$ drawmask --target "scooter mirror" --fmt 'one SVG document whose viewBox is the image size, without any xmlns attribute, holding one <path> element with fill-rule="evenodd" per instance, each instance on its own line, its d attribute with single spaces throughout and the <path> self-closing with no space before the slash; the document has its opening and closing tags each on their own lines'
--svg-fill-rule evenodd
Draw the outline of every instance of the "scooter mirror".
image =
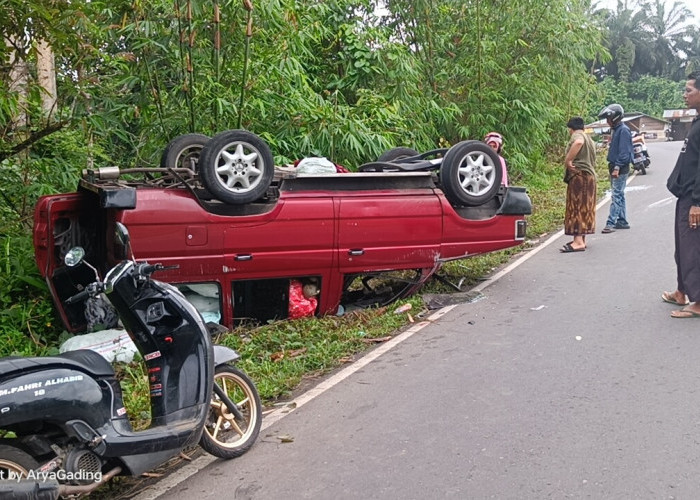
<svg viewBox="0 0 700 500">
<path fill-rule="evenodd" d="M 69 267 L 74 267 L 81 263 L 85 255 L 85 250 L 81 247 L 74 247 L 67 252 L 64 258 L 65 264 Z"/>
<path fill-rule="evenodd" d="M 115 237 L 118 242 L 122 245 L 130 258 L 135 261 L 135 258 L 130 243 L 130 237 L 129 232 L 127 228 L 124 224 L 120 222 L 116 222 L 115 227 Z"/>
<path fill-rule="evenodd" d="M 130 238 L 128 230 L 124 224 L 120 222 L 116 222 L 115 230 L 115 234 L 120 243 L 126 247 L 130 244 Z"/>
</svg>

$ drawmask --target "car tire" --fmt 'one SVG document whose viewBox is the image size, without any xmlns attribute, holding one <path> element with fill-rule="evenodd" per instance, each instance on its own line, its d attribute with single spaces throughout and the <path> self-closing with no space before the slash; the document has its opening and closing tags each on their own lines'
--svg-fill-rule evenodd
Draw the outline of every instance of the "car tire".
<svg viewBox="0 0 700 500">
<path fill-rule="evenodd" d="M 389 150 L 383 153 L 378 157 L 377 162 L 391 162 L 396 160 L 403 159 L 419 155 L 420 153 L 415 150 L 411 148 L 403 147 L 398 147 Z"/>
<path fill-rule="evenodd" d="M 199 163 L 200 177 L 205 188 L 220 201 L 230 204 L 243 204 L 252 202 L 262 197 L 266 192 L 272 181 L 274 173 L 274 158 L 268 145 L 258 136 L 248 131 L 242 130 L 229 130 L 220 133 L 209 140 L 202 150 Z"/>
<path fill-rule="evenodd" d="M 499 190 L 503 175 L 501 162 L 499 156 L 487 145 L 480 141 L 470 140 L 460 142 L 448 150 L 443 159 L 440 168 L 439 175 L 441 187 L 449 201 L 454 205 L 475 206 L 482 205 L 493 198 Z"/>
<path fill-rule="evenodd" d="M 198 164 L 202 149 L 210 138 L 206 135 L 194 133 L 179 136 L 169 142 L 162 154 L 160 164 L 161 168 L 189 168 L 196 173 L 198 169 Z"/>
</svg>

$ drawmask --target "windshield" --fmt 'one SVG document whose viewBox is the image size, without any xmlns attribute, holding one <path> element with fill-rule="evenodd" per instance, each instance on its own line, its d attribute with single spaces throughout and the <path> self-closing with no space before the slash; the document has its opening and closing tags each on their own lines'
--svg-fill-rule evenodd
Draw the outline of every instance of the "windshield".
<svg viewBox="0 0 700 500">
<path fill-rule="evenodd" d="M 124 260 L 111 269 L 107 274 L 104 282 L 105 288 L 105 292 L 108 293 L 112 291 L 115 283 L 128 269 L 134 265 L 132 261 Z"/>
</svg>

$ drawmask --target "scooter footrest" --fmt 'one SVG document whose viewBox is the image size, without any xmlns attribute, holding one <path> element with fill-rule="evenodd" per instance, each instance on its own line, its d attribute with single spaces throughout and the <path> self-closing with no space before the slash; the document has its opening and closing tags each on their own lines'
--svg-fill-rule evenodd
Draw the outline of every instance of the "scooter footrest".
<svg viewBox="0 0 700 500">
<path fill-rule="evenodd" d="M 92 427 L 82 420 L 71 420 L 66 423 L 70 434 L 85 443 L 89 444 L 95 453 L 102 454 L 106 451 L 106 445 L 101 435 L 96 432 Z"/>
</svg>

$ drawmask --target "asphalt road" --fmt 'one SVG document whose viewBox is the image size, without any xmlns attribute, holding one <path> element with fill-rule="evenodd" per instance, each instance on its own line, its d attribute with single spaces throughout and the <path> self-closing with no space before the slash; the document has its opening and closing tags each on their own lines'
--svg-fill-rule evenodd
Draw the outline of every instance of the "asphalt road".
<svg viewBox="0 0 700 500">
<path fill-rule="evenodd" d="M 569 238 L 561 235 L 483 290 L 483 300 L 459 306 L 264 430 L 258 443 L 247 455 L 229 462 L 214 461 L 161 496 L 168 499 L 407 499 L 452 498 L 542 499 L 546 498 L 643 499 L 697 498 L 700 491 L 700 319 L 673 319 L 668 315 L 674 307 L 659 300 L 662 291 L 675 289 L 672 225 L 675 201 L 664 184 L 682 143 L 649 143 L 653 163 L 646 176 L 633 177 L 627 189 L 628 216 L 632 229 L 601 235 L 609 205 L 598 210 L 598 234 L 588 236 L 588 251 L 561 255 L 558 250 Z"/>
</svg>

